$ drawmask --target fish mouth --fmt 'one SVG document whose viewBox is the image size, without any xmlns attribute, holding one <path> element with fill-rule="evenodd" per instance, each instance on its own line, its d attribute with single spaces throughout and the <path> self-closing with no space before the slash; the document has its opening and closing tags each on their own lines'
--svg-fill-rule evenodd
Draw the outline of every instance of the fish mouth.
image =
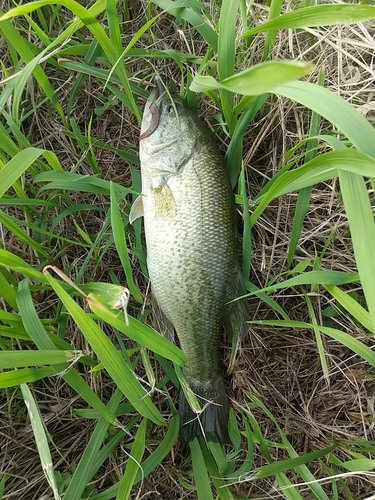
<svg viewBox="0 0 375 500">
<path fill-rule="evenodd" d="M 161 80 L 158 76 L 154 76 L 154 80 L 156 87 L 152 92 L 146 104 L 145 115 L 149 114 L 151 115 L 147 129 L 142 132 L 138 140 L 142 140 L 152 135 L 158 126 L 160 121 L 161 111 L 158 106 L 160 103 L 161 99 L 166 93 L 164 86 Z"/>
</svg>

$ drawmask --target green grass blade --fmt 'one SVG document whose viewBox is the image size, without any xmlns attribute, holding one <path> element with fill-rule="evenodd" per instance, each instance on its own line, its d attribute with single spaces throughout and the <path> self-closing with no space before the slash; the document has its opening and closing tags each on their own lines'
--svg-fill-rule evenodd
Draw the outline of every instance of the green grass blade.
<svg viewBox="0 0 375 500">
<path fill-rule="evenodd" d="M 304 292 L 305 299 L 308 309 L 313 327 L 317 348 L 322 369 L 323 375 L 328 383 L 329 377 L 328 365 L 322 337 L 316 318 L 315 312 L 309 296 Z"/>
<path fill-rule="evenodd" d="M 288 258 L 287 265 L 288 269 L 291 267 L 299 239 L 302 232 L 303 221 L 304 221 L 310 202 L 312 187 L 308 187 L 303 189 L 298 193 L 298 197 L 293 219 L 293 222 L 288 251 Z M 316 148 L 317 144 L 317 139 L 311 138 L 318 135 L 320 128 L 321 118 L 319 114 L 313 111 L 311 117 L 309 131 L 309 139 L 306 144 L 306 148 L 305 161 L 306 163 L 314 158 L 317 154 Z M 318 85 L 323 86 L 324 80 L 324 76 L 322 72 L 319 75 Z"/>
<path fill-rule="evenodd" d="M 91 12 L 74 0 L 60 0 L 59 3 L 72 11 L 86 26 L 91 32 L 102 48 L 111 64 L 116 67 L 116 71 L 120 79 L 121 83 L 130 103 L 130 109 L 135 115 L 140 123 L 141 120 L 141 114 L 135 102 L 130 86 L 124 63 L 116 64 L 121 54 L 117 51 L 115 46 L 106 34 L 104 29 Z M 21 6 L 11 9 L 0 18 L 0 22 L 6 19 L 32 12 L 39 8 L 50 4 L 50 0 L 39 0 L 34 2 L 29 2 Z M 52 45 L 46 49 L 51 49 Z M 56 40 L 52 43 L 56 44 Z"/>
<path fill-rule="evenodd" d="M 287 460 L 283 460 L 272 463 L 258 468 L 254 470 L 254 475 L 255 473 L 257 479 L 265 478 L 274 475 L 293 469 L 301 465 L 306 464 L 311 461 L 316 460 L 323 457 L 327 455 L 336 448 L 336 445 L 329 446 L 331 447 L 305 454 L 299 457 L 294 458 Z"/>
<path fill-rule="evenodd" d="M 359 275 L 355 273 L 349 273 L 338 271 L 308 271 L 279 283 L 275 283 L 261 289 L 257 289 L 247 294 L 247 296 L 259 295 L 266 292 L 271 292 L 291 286 L 302 285 L 318 285 L 322 284 L 337 285 L 356 282 L 359 281 Z"/>
<path fill-rule="evenodd" d="M 363 359 L 368 362 L 371 366 L 375 367 L 375 354 L 372 349 L 368 347 L 364 344 L 350 335 L 346 333 L 336 329 L 328 327 L 319 326 L 320 330 L 325 334 L 329 336 L 340 343 L 344 345 L 357 354 Z"/>
<path fill-rule="evenodd" d="M 152 0 L 153 3 L 165 11 L 179 19 L 183 19 L 188 22 L 193 26 L 212 49 L 212 50 L 217 53 L 218 37 L 213 28 L 211 28 L 210 24 L 205 21 L 204 17 L 200 16 L 196 11 L 189 7 L 188 2 L 183 0 L 174 2 L 170 0 Z M 202 8 L 202 4 L 196 1 L 191 3 L 196 7 Z M 180 8 L 185 6 L 185 8 Z"/>
<path fill-rule="evenodd" d="M 134 282 L 132 274 L 132 269 L 127 247 L 123 223 L 118 205 L 118 202 L 113 184 L 111 183 L 110 187 L 111 201 L 111 222 L 113 235 L 117 251 L 124 269 L 127 281 L 127 285 L 131 293 L 137 302 L 143 303 L 142 297 L 137 287 Z"/>
<path fill-rule="evenodd" d="M 337 176 L 341 172 L 345 171 L 361 175 L 368 177 L 375 178 L 375 167 L 373 159 L 357 150 L 348 148 L 341 150 L 333 151 L 320 155 L 299 168 L 285 172 L 270 184 L 269 188 L 261 198 L 257 207 L 251 216 L 251 225 L 253 226 L 264 210 L 274 198 L 286 193 L 299 190 L 328 180 Z"/>
<path fill-rule="evenodd" d="M 360 304 L 347 293 L 342 290 L 336 286 L 325 284 L 324 287 L 339 303 L 346 311 L 350 314 L 365 328 L 371 332 L 375 334 L 375 330 L 369 314 Z"/>
<path fill-rule="evenodd" d="M 268 30 L 265 37 L 263 55 L 263 60 L 266 60 L 269 56 L 274 46 L 276 39 L 277 33 L 277 29 L 273 30 Z M 269 16 L 268 17 L 269 22 L 280 15 L 282 4 L 282 0 L 272 0 L 270 4 Z"/>
<path fill-rule="evenodd" d="M 217 465 L 213 456 L 210 451 L 206 445 L 204 441 L 200 441 L 202 453 L 204 458 L 205 466 L 214 485 L 217 493 L 217 498 L 221 500 L 236 500 L 226 483 L 219 471 Z M 221 445 L 217 445 L 218 447 Z"/>
<path fill-rule="evenodd" d="M 127 325 L 124 319 L 123 314 L 119 313 L 116 315 L 105 306 L 103 305 L 98 306 L 97 302 L 89 296 L 88 301 L 91 310 L 101 319 L 129 337 L 136 342 L 155 353 L 169 359 L 181 367 L 186 363 L 186 358 L 182 351 L 175 345 L 167 339 L 134 318 L 129 317 L 129 325 Z"/>
<path fill-rule="evenodd" d="M 275 300 L 266 293 L 262 292 L 258 287 L 249 281 L 245 281 L 246 289 L 251 293 L 255 295 L 264 302 L 272 309 L 282 317 L 283 319 L 288 320 L 289 318 L 287 314 L 277 301 Z"/>
<path fill-rule="evenodd" d="M 21 241 L 25 243 L 36 252 L 40 256 L 42 260 L 48 260 L 49 255 L 45 248 L 31 237 L 20 227 L 21 223 L 20 221 L 16 221 L 1 210 L 0 211 L 0 223 L 5 227 L 14 235 Z M 0 265 L 2 263 L 0 259 Z"/>
<path fill-rule="evenodd" d="M 110 39 L 119 54 L 122 50 L 122 44 L 121 40 L 120 27 L 116 6 L 117 2 L 116 0 L 106 0 L 106 11 L 108 22 Z"/>
<path fill-rule="evenodd" d="M 165 425 L 165 421 L 159 411 L 152 402 L 150 398 L 135 376 L 133 371 L 126 362 L 99 326 L 94 321 L 90 316 L 86 314 L 54 278 L 47 273 L 45 274 L 49 282 L 92 347 L 105 368 L 117 385 L 137 410 L 144 416 L 159 425 Z"/>
<path fill-rule="evenodd" d="M 134 484 L 136 484 L 146 477 L 161 463 L 171 450 L 176 441 L 179 429 L 179 418 L 177 414 L 169 421 L 167 432 L 163 440 L 156 449 L 142 464 L 142 471 L 138 470 L 138 472 Z M 119 486 L 119 482 L 109 488 L 105 491 L 91 497 L 90 500 L 112 500 L 117 493 Z"/>
<path fill-rule="evenodd" d="M 249 211 L 249 207 L 247 191 L 245 177 L 245 171 L 242 167 L 238 185 L 238 189 L 239 195 L 242 200 L 243 210 L 243 231 L 242 248 L 243 258 L 242 275 L 246 283 L 250 279 L 251 265 L 252 239 L 251 241 L 251 229 Z"/>
<path fill-rule="evenodd" d="M 218 27 L 219 32 L 218 39 L 218 51 L 217 55 L 218 61 L 218 73 L 221 81 L 233 75 L 235 66 L 235 40 L 237 15 L 238 15 L 239 0 L 223 0 L 221 4 L 220 17 Z"/>
<path fill-rule="evenodd" d="M 212 491 L 209 478 L 208 472 L 205 463 L 204 459 L 198 439 L 197 438 L 190 442 L 189 445 L 191 452 L 193 471 L 195 483 L 197 491 L 198 500 L 208 500 L 213 499 Z"/>
<path fill-rule="evenodd" d="M 336 329 L 319 325 L 320 331 L 340 343 L 344 345 L 357 354 L 364 360 L 368 362 L 371 366 L 375 367 L 375 353 L 367 346 L 347 333 Z M 271 326 L 294 328 L 313 328 L 311 324 L 299 321 L 271 320 L 264 320 L 262 321 L 252 321 L 249 323 Z"/>
<path fill-rule="evenodd" d="M 55 350 L 41 351 L 24 351 L 18 350 L 16 351 L 6 351 L 4 352 L 0 351 L 0 365 L 2 369 L 24 367 L 38 365 L 52 365 L 60 363 L 76 362 L 83 353 L 80 351 L 59 351 Z"/>
<path fill-rule="evenodd" d="M 9 371 L 0 373 L 0 389 L 18 386 L 22 384 L 33 382 L 41 379 L 55 374 L 56 370 L 51 367 L 46 367 L 42 368 L 26 368 Z"/>
<path fill-rule="evenodd" d="M 93 458 L 97 455 L 105 440 L 110 423 L 105 418 L 101 417 L 96 426 L 85 449 L 64 495 L 64 500 L 76 500 L 81 497 L 82 492 L 93 476 L 96 471 L 93 471 Z M 116 389 L 107 406 L 108 411 L 110 414 L 114 414 L 122 398 L 122 394 L 120 390 Z"/>
<path fill-rule="evenodd" d="M 145 438 L 147 419 L 143 419 L 137 431 L 125 471 L 120 483 L 116 498 L 116 500 L 128 500 L 130 496 L 135 480 L 138 469 L 143 473 L 141 462 L 145 449 Z"/>
<path fill-rule="evenodd" d="M 6 278 L 3 273 L 3 269 L 0 269 L 0 290 L 1 290 L 0 294 L 3 299 L 7 302 L 10 307 L 16 310 L 17 310 L 16 296 L 16 292 L 14 288 L 9 282 Z"/>
<path fill-rule="evenodd" d="M 294 470 L 300 475 L 304 482 L 311 483 L 306 486 L 313 492 L 314 498 L 321 500 L 329 500 L 321 485 L 317 483 L 313 474 L 305 464 L 298 464 Z M 291 459 L 297 459 L 301 458 L 295 450 L 283 432 L 275 417 L 272 414 L 260 400 L 254 395 L 250 394 L 246 391 L 245 391 L 249 398 L 253 400 L 259 408 L 261 408 L 272 421 L 276 427 L 289 455 Z M 291 484 L 287 478 L 281 473 L 281 477 L 286 479 L 290 484 L 285 483 L 284 486 L 291 486 Z M 284 489 L 283 493 L 287 494 L 290 489 Z M 297 491 L 297 495 L 295 498 L 301 498 Z M 280 486 L 284 485 L 279 482 Z"/>
<path fill-rule="evenodd" d="M 356 262 L 372 323 L 372 332 L 375 328 L 375 286 L 374 282 L 375 270 L 374 250 L 375 248 L 375 228 L 372 210 L 367 192 L 367 188 L 364 180 L 361 176 L 348 172 L 340 171 L 339 176 L 342 195 L 349 224 Z"/>
<path fill-rule="evenodd" d="M 239 4 L 239 0 L 223 0 L 221 4 L 220 17 L 218 27 L 219 34 L 218 37 L 218 51 L 217 55 L 218 63 L 218 73 L 221 81 L 233 75 L 235 67 L 235 43 L 237 24 L 237 20 Z M 226 120 L 231 131 L 233 132 L 236 124 L 236 122 L 231 104 L 232 99 L 231 93 L 227 90 L 223 89 L 221 92 L 222 108 Z"/>
<path fill-rule="evenodd" d="M 255 27 L 243 34 L 240 38 L 251 36 L 264 31 L 286 29 L 293 28 L 295 29 L 307 27 L 317 27 L 334 25 L 339 24 L 348 24 L 375 19 L 375 7 L 371 6 L 357 5 L 342 5 L 320 5 L 297 9 L 277 17 L 267 22 Z"/>
<path fill-rule="evenodd" d="M 0 197 L 2 197 L 11 186 L 41 155 L 48 153 L 49 157 L 53 156 L 57 162 L 58 161 L 56 156 L 52 153 L 38 148 L 31 147 L 17 153 L 0 171 Z"/>
<path fill-rule="evenodd" d="M 79 74 L 70 91 L 69 96 L 67 107 L 67 113 L 68 118 L 71 114 L 71 111 L 75 100 L 79 93 L 82 89 L 87 78 L 87 75 L 83 73 Z M 93 40 L 87 53 L 85 56 L 83 63 L 91 68 L 101 51 L 101 49 L 97 41 Z M 65 67 L 62 60 L 59 61 L 60 66 Z"/>
<path fill-rule="evenodd" d="M 126 194 L 132 193 L 133 194 L 139 194 L 134 191 L 119 184 L 108 181 L 98 178 L 95 176 L 87 176 L 78 174 L 71 172 L 44 172 L 35 176 L 34 181 L 35 183 L 44 182 L 50 182 L 47 186 L 40 188 L 40 192 L 41 192 L 47 189 L 63 189 L 67 190 L 97 193 L 109 195 L 110 193 L 110 187 L 112 183 L 115 192 Z"/>
<path fill-rule="evenodd" d="M 253 119 L 256 114 L 262 107 L 268 98 L 268 94 L 264 94 L 256 98 L 248 106 L 237 120 L 228 148 L 225 155 L 226 166 L 231 180 L 232 188 L 236 184 L 242 168 L 243 144 L 243 137 L 251 120 Z M 236 107 L 233 112 L 236 116 Z"/>
<path fill-rule="evenodd" d="M 17 305 L 26 330 L 30 337 L 40 350 L 47 350 L 56 349 L 54 342 L 47 333 L 35 309 L 30 292 L 29 283 L 26 279 L 19 284 L 19 288 L 17 294 Z M 93 391 L 82 377 L 74 368 L 69 368 L 68 364 L 55 365 L 55 370 L 61 373 L 62 378 L 91 406 L 95 409 L 112 424 L 116 421 L 115 416 L 109 412 L 104 404 Z"/>
<path fill-rule="evenodd" d="M 0 32 L 7 41 L 17 52 L 26 63 L 29 63 L 35 57 L 29 45 L 19 33 L 12 23 L 6 20 L 6 17 L 9 11 L 0 18 Z M 37 65 L 33 71 L 34 76 L 57 111 L 62 119 L 65 120 L 65 116 L 62 108 L 58 101 L 55 93 L 48 79 L 41 66 Z"/>
<path fill-rule="evenodd" d="M 46 433 L 40 413 L 36 403 L 30 390 L 26 384 L 22 384 L 21 387 L 22 394 L 28 411 L 38 451 L 44 473 L 53 492 L 55 500 L 59 500 L 60 498 L 58 491 L 57 484 L 53 467 L 52 459 L 48 444 L 48 441 Z"/>
</svg>

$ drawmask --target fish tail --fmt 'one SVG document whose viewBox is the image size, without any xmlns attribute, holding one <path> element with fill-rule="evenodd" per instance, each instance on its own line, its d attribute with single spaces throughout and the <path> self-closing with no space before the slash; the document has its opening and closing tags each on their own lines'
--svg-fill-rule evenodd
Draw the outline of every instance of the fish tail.
<svg viewBox="0 0 375 500">
<path fill-rule="evenodd" d="M 195 413 L 191 408 L 182 390 L 180 390 L 179 401 L 180 429 L 179 438 L 182 443 L 187 443 L 193 440 L 195 437 L 202 436 L 208 441 L 216 441 L 223 445 L 229 442 L 228 431 L 228 417 L 229 411 L 228 400 L 226 394 L 224 379 L 220 377 L 216 379 L 201 383 L 196 380 L 187 379 L 203 410 L 200 414 Z"/>
</svg>

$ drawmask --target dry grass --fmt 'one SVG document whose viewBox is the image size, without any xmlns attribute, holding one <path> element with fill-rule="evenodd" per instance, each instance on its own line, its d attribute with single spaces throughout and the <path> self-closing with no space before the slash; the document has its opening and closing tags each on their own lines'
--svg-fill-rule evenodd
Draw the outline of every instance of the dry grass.
<svg viewBox="0 0 375 500">
<path fill-rule="evenodd" d="M 356 439 L 375 440 L 375 382 L 365 363 L 342 345 L 330 340 L 325 345 L 329 366 L 329 380 L 323 376 L 313 331 L 252 326 L 239 354 L 234 372 L 228 381 L 229 394 L 235 406 L 247 402 L 243 390 L 249 390 L 264 401 L 297 451 L 307 453 L 331 444 L 333 440 Z M 276 56 L 281 59 L 292 58 L 311 61 L 317 66 L 308 79 L 316 81 L 319 70 L 326 70 L 326 86 L 354 104 L 371 121 L 375 121 L 374 22 L 345 27 L 305 30 L 311 34 L 282 32 L 275 48 Z M 0 403 L 0 470 L 8 476 L 6 500 L 48 500 L 51 496 L 40 465 L 31 427 L 18 389 L 8 389 Z M 307 110 L 280 98 L 270 101 L 261 119 L 250 127 L 245 138 L 244 160 L 247 170 L 248 190 L 251 200 L 283 163 L 286 152 L 309 133 Z M 333 229 L 335 234 L 322 260 L 322 269 L 352 271 L 356 268 L 343 207 L 338 201 L 339 186 L 333 181 L 315 188 L 295 259 L 315 261 L 315 252 L 320 253 Z M 50 445 L 55 466 L 62 476 L 78 461 L 89 439 L 94 421 L 73 418 L 72 409 L 80 406 L 81 401 L 58 376 L 34 384 L 34 389 L 51 441 Z M 261 288 L 286 269 L 287 252 L 297 195 L 292 194 L 278 199 L 264 213 L 253 231 L 252 281 Z M 52 111 L 41 108 L 30 119 L 24 131 L 32 144 L 55 151 L 65 170 L 84 174 L 93 172 L 76 142 L 69 137 Z M 184 451 L 177 445 L 174 452 L 139 488 L 137 499 L 195 499 L 197 495 L 181 485 L 184 466 Z M 91 137 L 124 150 L 136 143 L 139 132 L 134 120 L 121 105 L 113 105 L 104 115 L 92 118 Z M 142 43 L 154 48 L 169 48 L 199 54 L 203 51 L 193 37 L 176 32 L 174 25 L 165 17 L 155 27 L 150 40 L 145 35 Z M 81 131 L 86 134 L 89 120 L 104 91 L 98 82 L 89 78 L 74 110 L 74 117 Z M 131 186 L 129 167 L 114 153 L 94 148 L 101 177 Z M 74 217 L 87 233 L 94 236 L 103 226 L 104 211 L 65 218 L 56 229 L 57 234 L 78 238 Z M 310 321 L 301 289 L 289 289 L 273 296 L 294 320 Z M 55 263 L 75 277 L 86 255 L 85 247 L 67 245 L 59 250 Z M 124 274 L 114 249 L 104 262 L 87 267 L 84 280 L 105 281 L 110 268 L 123 283 Z M 103 467 L 95 485 L 99 490 L 121 479 L 126 457 L 118 452 Z M 370 475 L 350 475 L 344 480 L 356 500 L 368 498 L 374 492 L 375 478 Z M 283 498 L 269 481 L 253 483 L 246 480 L 236 488 L 247 498 Z M 310 294 L 317 318 L 322 321 L 326 308 L 335 306 L 321 288 Z M 87 379 L 103 400 L 107 399 L 114 389 L 101 373 L 97 375 L 86 373 Z M 275 318 L 275 313 L 258 299 L 249 299 L 250 318 L 258 320 Z M 107 210 L 109 201 L 105 196 L 71 193 L 76 204 L 89 202 Z M 129 61 L 129 70 L 138 80 L 153 72 L 148 60 Z M 261 411 L 255 415 L 268 440 L 278 440 L 277 430 Z M 350 317 L 330 319 L 364 341 L 365 335 Z M 9 233 L 2 234 L 3 244 L 34 264 L 34 259 L 25 246 L 12 244 Z M 156 69 L 178 81 L 179 71 L 174 64 L 158 59 Z M 68 336 L 79 350 L 91 351 L 75 326 L 68 324 L 71 330 Z M 67 101 L 72 83 L 56 70 L 51 77 L 55 87 L 62 86 Z M 247 55 L 244 66 L 260 62 L 263 41 L 260 36 L 258 48 Z M 47 317 L 55 304 L 52 298 L 41 296 L 39 306 L 42 316 Z M 24 105 L 27 109 L 39 100 L 36 87 L 31 86 Z M 135 273 L 136 283 L 145 295 L 148 287 L 140 270 Z M 255 4 L 253 8 L 259 18 L 266 16 L 263 6 Z M 138 11 L 131 23 L 143 23 L 142 12 Z M 211 104 L 202 103 L 200 109 L 212 114 Z M 342 460 L 350 458 L 342 444 Z M 325 471 L 316 469 L 317 478 L 326 476 Z M 262 457 L 258 453 L 256 466 L 262 465 Z M 224 149 L 225 138 L 220 137 Z"/>
</svg>

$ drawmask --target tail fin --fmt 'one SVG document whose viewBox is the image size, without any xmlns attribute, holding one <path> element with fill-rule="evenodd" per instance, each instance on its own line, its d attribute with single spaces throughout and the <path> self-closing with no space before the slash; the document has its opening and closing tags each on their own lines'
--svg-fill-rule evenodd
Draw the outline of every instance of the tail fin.
<svg viewBox="0 0 375 500">
<path fill-rule="evenodd" d="M 220 378 L 203 383 L 187 378 L 191 388 L 195 394 L 203 409 L 203 413 L 197 414 L 191 409 L 181 389 L 179 399 L 180 428 L 179 438 L 182 443 L 187 443 L 193 440 L 195 437 L 202 436 L 209 441 L 217 441 L 221 444 L 225 444 L 229 442 L 228 431 L 228 417 L 229 409 L 224 380 L 221 376 Z"/>
</svg>

